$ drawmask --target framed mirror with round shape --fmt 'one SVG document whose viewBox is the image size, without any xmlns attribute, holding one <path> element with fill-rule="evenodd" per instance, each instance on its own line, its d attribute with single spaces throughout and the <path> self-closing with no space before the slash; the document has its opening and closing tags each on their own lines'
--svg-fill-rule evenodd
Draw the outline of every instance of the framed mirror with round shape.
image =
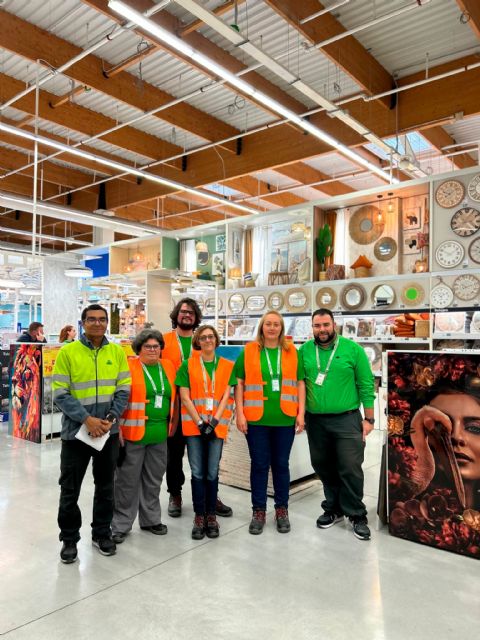
<svg viewBox="0 0 480 640">
<path fill-rule="evenodd" d="M 215 313 L 215 298 L 211 297 L 205 301 L 205 314 L 210 315 L 214 315 Z M 218 303 L 217 310 L 219 313 L 222 309 L 223 305 L 222 300 L 218 297 Z"/>
<path fill-rule="evenodd" d="M 388 261 L 392 259 L 396 255 L 397 251 L 397 242 L 391 237 L 386 236 L 381 238 L 375 243 L 374 248 L 374 254 L 377 259 L 381 261 Z"/>
<path fill-rule="evenodd" d="M 282 293 L 273 291 L 268 298 L 268 307 L 269 309 L 278 311 L 283 308 L 284 304 L 284 298 Z"/>
<path fill-rule="evenodd" d="M 323 287 L 317 291 L 316 298 L 316 303 L 319 308 L 325 308 L 330 310 L 334 308 L 337 302 L 337 295 L 333 288 L 329 287 Z"/>
<path fill-rule="evenodd" d="M 231 313 L 238 314 L 242 312 L 245 306 L 245 301 L 243 295 L 239 293 L 236 293 L 231 295 L 228 301 L 228 307 Z"/>
<path fill-rule="evenodd" d="M 383 221 L 380 209 L 372 205 L 365 205 L 360 207 L 351 215 L 349 223 L 349 232 L 350 236 L 355 243 L 363 245 L 369 244 L 377 240 L 382 236 L 385 226 Z"/>
<path fill-rule="evenodd" d="M 366 290 L 360 285 L 356 284 L 352 284 L 344 287 L 341 293 L 341 303 L 343 307 L 349 310 L 356 310 L 361 308 L 364 304 L 366 300 Z"/>
<path fill-rule="evenodd" d="M 423 301 L 425 296 L 425 290 L 420 284 L 416 283 L 409 283 L 404 286 L 401 293 L 401 298 L 403 303 L 408 306 L 416 306 L 420 305 Z"/>
<path fill-rule="evenodd" d="M 309 301 L 308 295 L 306 291 L 301 288 L 295 288 L 287 291 L 285 295 L 285 303 L 288 311 L 293 312 L 302 312 L 308 307 Z"/>
<path fill-rule="evenodd" d="M 396 297 L 394 289 L 389 285 L 383 284 L 377 286 L 372 292 L 372 300 L 375 308 L 390 307 L 394 302 Z"/>
<path fill-rule="evenodd" d="M 196 252 L 197 261 L 199 265 L 204 266 L 208 265 L 210 257 L 208 246 L 206 242 L 202 241 L 198 241 L 195 246 Z"/>
<path fill-rule="evenodd" d="M 264 295 L 259 294 L 255 294 L 248 297 L 246 301 L 246 309 L 251 312 L 261 312 L 265 308 L 266 304 L 266 299 Z"/>
</svg>

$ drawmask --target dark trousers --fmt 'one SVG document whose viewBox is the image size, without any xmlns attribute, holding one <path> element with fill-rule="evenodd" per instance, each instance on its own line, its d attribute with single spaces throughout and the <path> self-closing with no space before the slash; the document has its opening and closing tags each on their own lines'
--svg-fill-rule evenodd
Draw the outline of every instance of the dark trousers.
<svg viewBox="0 0 480 640">
<path fill-rule="evenodd" d="M 175 434 L 167 439 L 167 460 L 166 479 L 168 492 L 173 496 L 177 496 L 181 495 L 182 488 L 185 481 L 185 476 L 183 470 L 183 458 L 185 450 L 186 441 L 182 432 L 181 417 L 175 433 Z"/>
<path fill-rule="evenodd" d="M 363 489 L 364 479 L 362 467 L 364 456 L 364 444 L 362 434 L 362 418 L 359 410 L 353 413 L 336 415 L 306 414 L 306 425 L 312 466 L 322 482 L 324 489 L 325 499 L 322 503 L 322 508 L 326 511 L 351 517 L 358 516 L 366 516 L 367 511 L 363 502 Z"/>
<path fill-rule="evenodd" d="M 295 427 L 279 427 L 248 424 L 248 430 L 246 436 L 251 459 L 251 470 L 250 474 L 252 505 L 253 509 L 266 509 L 267 497 L 268 471 L 271 466 L 274 491 L 274 500 L 275 508 L 288 506 L 290 478 L 289 463 L 289 458 L 295 435 Z"/>
<path fill-rule="evenodd" d="M 98 451 L 78 440 L 62 440 L 59 483 L 61 488 L 58 516 L 58 523 L 60 530 L 60 540 L 77 542 L 80 538 L 80 529 L 82 522 L 81 512 L 78 503 L 81 487 L 90 459 L 92 459 L 92 469 L 95 486 L 93 505 L 92 538 L 99 538 L 111 536 L 111 523 L 113 515 L 113 494 L 114 472 L 118 456 L 119 440 L 118 433 L 108 438 L 102 451 Z"/>
<path fill-rule="evenodd" d="M 191 483 L 193 504 L 195 515 L 215 514 L 218 491 L 218 483 L 219 463 L 221 458 L 223 446 L 223 439 L 217 438 L 207 440 L 201 436 L 187 436 L 186 440 L 188 456 L 192 474 Z"/>
</svg>

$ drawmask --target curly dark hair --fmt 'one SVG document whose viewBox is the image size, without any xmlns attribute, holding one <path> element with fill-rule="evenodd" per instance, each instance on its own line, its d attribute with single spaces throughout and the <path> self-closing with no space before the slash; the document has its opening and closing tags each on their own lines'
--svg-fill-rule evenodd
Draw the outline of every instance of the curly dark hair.
<svg viewBox="0 0 480 640">
<path fill-rule="evenodd" d="M 159 344 L 161 349 L 164 350 L 165 342 L 162 334 L 160 331 L 153 329 L 145 329 L 138 333 L 132 342 L 132 349 L 136 355 L 140 355 L 139 354 L 144 343 L 151 339 L 156 340 Z"/>
<path fill-rule="evenodd" d="M 173 329 L 177 328 L 178 324 L 178 316 L 182 305 L 186 304 L 194 311 L 195 315 L 195 321 L 191 328 L 195 331 L 200 324 L 202 320 L 202 314 L 200 308 L 198 304 L 194 299 L 189 297 L 185 297 L 180 300 L 174 307 L 170 314 L 170 318 L 171 320 Z"/>
</svg>

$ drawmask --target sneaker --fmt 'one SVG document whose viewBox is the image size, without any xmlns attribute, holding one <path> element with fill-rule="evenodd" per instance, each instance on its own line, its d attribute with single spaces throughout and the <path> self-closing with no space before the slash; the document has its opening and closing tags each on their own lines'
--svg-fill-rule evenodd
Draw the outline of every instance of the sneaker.
<svg viewBox="0 0 480 640">
<path fill-rule="evenodd" d="M 78 556 L 77 550 L 77 546 L 76 542 L 70 541 L 64 541 L 62 547 L 60 554 L 60 558 L 63 563 L 67 564 L 72 563 L 76 561 Z"/>
<path fill-rule="evenodd" d="M 275 508 L 275 512 L 276 528 L 279 533 L 286 533 L 290 532 L 291 528 L 289 520 L 288 511 L 287 507 L 279 507 Z"/>
<path fill-rule="evenodd" d="M 106 537 L 102 538 L 92 538 L 92 544 L 98 548 L 99 552 L 103 555 L 107 556 L 111 556 L 116 554 L 116 544 L 112 538 L 113 537 Z"/>
<path fill-rule="evenodd" d="M 219 537 L 219 526 L 215 514 L 208 514 L 206 524 L 206 534 L 208 538 L 215 538 Z"/>
<path fill-rule="evenodd" d="M 193 523 L 192 534 L 191 532 L 192 539 L 196 540 L 200 540 L 204 538 L 206 533 L 205 528 L 205 517 L 202 515 L 195 515 Z"/>
<path fill-rule="evenodd" d="M 363 540 L 370 540 L 371 534 L 369 527 L 367 525 L 368 521 L 365 516 L 358 516 L 350 518 L 353 528 L 353 532 L 356 538 Z"/>
<path fill-rule="evenodd" d="M 127 534 L 125 533 L 118 532 L 112 534 L 112 539 L 115 544 L 120 544 L 124 542 L 126 538 Z"/>
<path fill-rule="evenodd" d="M 338 523 L 343 521 L 343 515 L 336 514 L 331 512 L 326 511 L 321 515 L 319 516 L 316 522 L 316 526 L 319 528 L 328 528 Z"/>
<path fill-rule="evenodd" d="M 171 517 L 180 517 L 182 512 L 182 499 L 181 495 L 170 495 L 169 499 L 168 510 L 168 515 Z"/>
<path fill-rule="evenodd" d="M 234 514 L 232 508 L 226 505 L 218 498 L 217 498 L 215 510 L 215 512 L 217 516 L 226 517 L 230 517 Z"/>
<path fill-rule="evenodd" d="M 141 526 L 140 529 L 142 530 L 149 531 L 154 534 L 157 535 L 163 535 L 167 534 L 168 530 L 168 529 L 167 525 L 160 523 L 160 524 L 148 526 Z"/>
<path fill-rule="evenodd" d="M 266 516 L 266 511 L 259 509 L 253 509 L 252 519 L 249 526 L 249 533 L 254 535 L 258 535 L 262 533 L 265 524 Z"/>
</svg>

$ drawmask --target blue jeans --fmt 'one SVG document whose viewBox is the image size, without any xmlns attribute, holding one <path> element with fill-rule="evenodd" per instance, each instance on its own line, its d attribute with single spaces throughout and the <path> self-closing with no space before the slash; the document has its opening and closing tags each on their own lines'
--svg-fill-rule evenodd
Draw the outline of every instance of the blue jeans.
<svg viewBox="0 0 480 640">
<path fill-rule="evenodd" d="M 275 508 L 282 507 L 288 507 L 290 476 L 289 467 L 289 458 L 295 435 L 295 427 L 276 427 L 248 424 L 248 430 L 246 437 L 251 459 L 251 467 L 250 478 L 253 509 L 259 509 L 266 510 L 268 474 L 271 465 L 273 479 Z"/>
<path fill-rule="evenodd" d="M 196 515 L 214 514 L 215 512 L 218 489 L 218 480 L 219 464 L 221 457 L 223 445 L 223 439 L 219 438 L 215 438 L 207 441 L 200 436 L 186 436 L 187 452 L 192 474 L 191 485 L 194 511 Z"/>
</svg>

